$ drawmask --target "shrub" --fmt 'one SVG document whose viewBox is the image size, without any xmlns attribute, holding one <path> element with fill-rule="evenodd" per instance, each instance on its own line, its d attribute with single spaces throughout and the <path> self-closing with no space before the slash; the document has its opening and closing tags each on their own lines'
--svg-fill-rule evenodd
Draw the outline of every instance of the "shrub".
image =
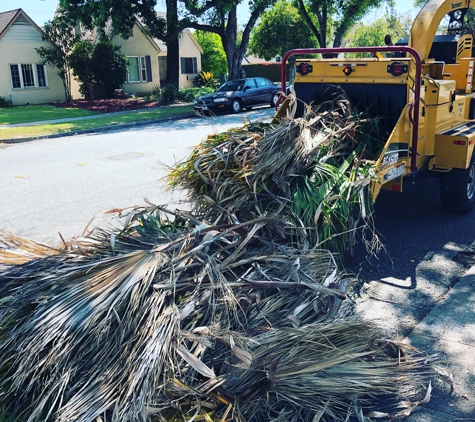
<svg viewBox="0 0 475 422">
<path fill-rule="evenodd" d="M 178 99 L 179 101 L 188 102 L 192 102 L 197 98 L 202 95 L 208 94 L 214 92 L 214 88 L 187 88 L 179 91 Z"/>
<path fill-rule="evenodd" d="M 0 97 L 0 108 L 5 108 L 10 106 L 10 102 L 8 98 L 1 96 Z"/>
<path fill-rule="evenodd" d="M 209 72 L 202 71 L 198 73 L 194 79 L 193 83 L 195 87 L 207 87 L 216 88 L 218 84 L 218 81 L 214 78 L 213 73 Z"/>
<path fill-rule="evenodd" d="M 175 85 L 171 84 L 167 84 L 163 86 L 162 85 L 160 98 L 162 102 L 166 104 L 170 104 L 176 102 L 178 98 L 178 90 Z"/>
<path fill-rule="evenodd" d="M 152 100 L 153 101 L 160 101 L 161 99 L 161 95 L 162 89 L 160 85 L 156 84 L 157 85 L 154 85 L 147 95 L 148 99 Z"/>
</svg>

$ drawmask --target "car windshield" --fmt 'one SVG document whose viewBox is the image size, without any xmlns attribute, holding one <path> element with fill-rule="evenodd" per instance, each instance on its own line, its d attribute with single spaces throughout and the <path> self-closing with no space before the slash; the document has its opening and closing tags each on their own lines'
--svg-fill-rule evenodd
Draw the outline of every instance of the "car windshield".
<svg viewBox="0 0 475 422">
<path fill-rule="evenodd" d="M 240 91 L 242 88 L 244 81 L 240 80 L 238 81 L 231 81 L 227 82 L 220 87 L 218 89 L 216 92 L 238 91 Z"/>
</svg>

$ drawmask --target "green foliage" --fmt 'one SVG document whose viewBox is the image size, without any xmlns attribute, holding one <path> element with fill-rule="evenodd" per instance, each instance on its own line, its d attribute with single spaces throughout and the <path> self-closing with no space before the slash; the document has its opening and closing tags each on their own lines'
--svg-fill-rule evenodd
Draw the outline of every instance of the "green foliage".
<svg viewBox="0 0 475 422">
<path fill-rule="evenodd" d="M 208 87 L 215 88 L 218 86 L 218 82 L 214 77 L 214 75 L 210 72 L 200 71 L 195 77 L 193 81 L 193 85 L 196 87 Z"/>
<path fill-rule="evenodd" d="M 326 48 L 331 40 L 334 47 L 341 47 L 344 37 L 353 26 L 358 22 L 371 10 L 378 7 L 384 3 L 388 3 L 388 0 L 346 0 L 337 2 L 329 0 L 298 0 L 299 10 L 304 20 L 311 29 L 318 41 L 320 48 Z M 389 1 L 390 7 L 394 2 Z"/>
<path fill-rule="evenodd" d="M 72 26 L 60 16 L 55 18 L 51 21 L 46 22 L 43 28 L 45 34 L 43 39 L 51 43 L 51 47 L 45 47 L 35 48 L 41 59 L 43 64 L 49 65 L 58 69 L 57 75 L 62 79 L 65 94 L 65 98 L 68 103 L 72 98 L 71 94 L 70 63 L 70 55 L 75 45 L 79 41 L 79 37 L 75 35 Z"/>
<path fill-rule="evenodd" d="M 178 99 L 179 101 L 188 102 L 192 102 L 197 98 L 202 95 L 205 95 L 213 92 L 216 90 L 212 87 L 197 87 L 195 88 L 187 88 L 179 91 Z"/>
<path fill-rule="evenodd" d="M 193 34 L 203 50 L 201 60 L 202 70 L 206 72 L 210 72 L 215 76 L 226 75 L 228 68 L 226 56 L 219 34 L 198 30 Z"/>
<path fill-rule="evenodd" d="M 149 92 L 148 91 L 147 98 L 153 101 L 160 101 L 161 97 L 161 86 L 157 84 L 155 84 Z"/>
<path fill-rule="evenodd" d="M 94 83 L 103 85 L 106 93 L 108 97 L 112 97 L 115 89 L 120 87 L 125 80 L 127 69 L 127 57 L 119 52 L 121 48 L 107 41 L 100 41 L 94 45 L 88 40 L 82 40 L 77 43 L 74 48 L 70 57 L 70 64 L 73 70 L 73 74 L 77 77 L 80 83 L 80 91 L 87 97 L 89 93 L 89 84 Z"/>
<path fill-rule="evenodd" d="M 214 88 L 188 88 L 177 91 L 175 87 L 168 85 L 164 85 L 163 87 L 159 85 L 155 85 L 149 92 L 147 96 L 148 99 L 154 101 L 159 101 L 165 103 L 172 103 L 177 101 L 184 102 L 193 102 L 197 98 L 202 95 L 214 92 Z"/>
<path fill-rule="evenodd" d="M 174 84 L 166 84 L 162 87 L 161 91 L 160 98 L 163 103 L 167 104 L 171 104 L 176 102 L 178 98 L 178 90 Z"/>
<path fill-rule="evenodd" d="M 247 77 L 258 77 L 260 76 L 265 77 L 274 82 L 280 82 L 281 78 L 281 63 L 277 62 L 271 63 L 261 63 L 244 65 L 243 68 L 245 71 Z M 288 80 L 288 72 L 289 68 L 287 65 L 286 72 L 287 76 L 286 80 Z"/>
<path fill-rule="evenodd" d="M 299 13 L 298 9 L 286 0 L 280 0 L 265 12 L 264 12 L 258 25 L 252 31 L 248 49 L 249 53 L 269 61 L 272 57 L 279 56 L 284 56 L 286 52 L 292 49 L 297 48 L 318 47 L 318 42 L 308 25 L 304 24 Z"/>
<path fill-rule="evenodd" d="M 392 16 L 387 14 L 371 23 L 366 25 L 361 23 L 355 26 L 347 38 L 347 46 L 385 46 L 385 41 L 384 40 L 386 35 L 390 35 L 394 43 L 401 38 L 408 35 L 412 22 L 411 14 L 405 13 L 407 14 L 394 15 Z M 358 58 L 361 54 L 354 55 Z"/>
<path fill-rule="evenodd" d="M 10 106 L 10 102 L 8 98 L 1 96 L 0 97 L 0 108 L 5 108 Z"/>
</svg>

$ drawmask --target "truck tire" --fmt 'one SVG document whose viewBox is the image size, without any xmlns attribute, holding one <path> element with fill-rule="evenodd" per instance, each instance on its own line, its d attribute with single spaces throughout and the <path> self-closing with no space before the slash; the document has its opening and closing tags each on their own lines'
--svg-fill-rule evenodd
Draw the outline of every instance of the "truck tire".
<svg viewBox="0 0 475 422">
<path fill-rule="evenodd" d="M 231 106 L 234 113 L 239 113 L 242 109 L 242 105 L 240 100 L 238 99 L 233 99 Z"/>
<path fill-rule="evenodd" d="M 453 169 L 447 173 L 442 174 L 440 178 L 440 193 L 442 206 L 445 210 L 459 214 L 465 214 L 471 211 L 475 206 L 475 153 L 474 152 L 468 169 Z"/>
</svg>

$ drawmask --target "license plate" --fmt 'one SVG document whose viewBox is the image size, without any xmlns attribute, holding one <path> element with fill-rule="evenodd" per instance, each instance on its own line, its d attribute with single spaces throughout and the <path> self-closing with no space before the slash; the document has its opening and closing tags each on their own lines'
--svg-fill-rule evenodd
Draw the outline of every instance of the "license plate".
<svg viewBox="0 0 475 422">
<path fill-rule="evenodd" d="M 396 167 L 389 169 L 388 173 L 384 176 L 384 180 L 386 181 L 390 181 L 404 174 L 405 170 L 405 165 L 403 164 Z"/>
</svg>

